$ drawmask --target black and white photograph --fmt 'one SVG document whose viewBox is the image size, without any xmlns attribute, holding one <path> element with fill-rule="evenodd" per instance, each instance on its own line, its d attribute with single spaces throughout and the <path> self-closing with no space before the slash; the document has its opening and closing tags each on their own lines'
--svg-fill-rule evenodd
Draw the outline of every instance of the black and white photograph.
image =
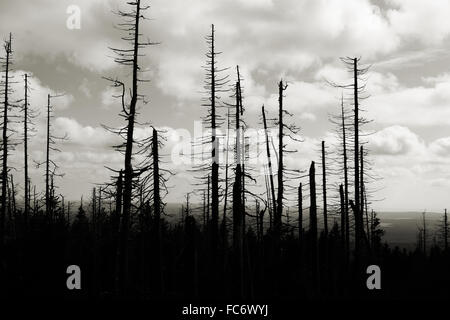
<svg viewBox="0 0 450 320">
<path fill-rule="evenodd" d="M 214 0 L 0 0 L 0 303 L 8 301 L 120 302 L 127 301 L 169 310 L 149 318 L 166 319 L 289 319 L 277 315 L 285 305 L 297 320 L 302 306 L 340 300 L 347 309 L 359 300 L 374 307 L 388 301 L 450 301 L 450 0 Z"/>
</svg>

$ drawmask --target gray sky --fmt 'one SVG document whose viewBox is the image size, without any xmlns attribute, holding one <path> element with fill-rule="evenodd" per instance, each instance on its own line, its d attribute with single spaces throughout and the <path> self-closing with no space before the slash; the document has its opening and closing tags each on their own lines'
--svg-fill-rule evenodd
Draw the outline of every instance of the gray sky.
<svg viewBox="0 0 450 320">
<path fill-rule="evenodd" d="M 324 138 L 329 142 L 333 127 L 328 120 L 328 115 L 338 112 L 340 91 L 326 85 L 324 79 L 347 82 L 349 76 L 339 60 L 340 56 L 362 56 L 362 62 L 373 65 L 368 76 L 367 92 L 371 95 L 363 104 L 367 117 L 374 120 L 370 128 L 377 132 L 369 139 L 375 172 L 384 179 L 376 198 L 385 200 L 373 204 L 376 210 L 441 210 L 446 207 L 450 188 L 450 74 L 448 67 L 450 63 L 450 0 L 424 0 L 223 0 L 217 1 L 185 0 L 143 1 L 152 5 L 148 13 L 153 20 L 145 23 L 141 32 L 153 41 L 162 43 L 146 50 L 140 64 L 149 69 L 147 76 L 152 82 L 141 87 L 151 102 L 142 107 L 139 120 L 172 130 L 183 128 L 190 130 L 203 113 L 201 98 L 205 45 L 204 36 L 209 33 L 211 22 L 216 26 L 216 46 L 222 53 L 219 65 L 230 68 L 230 76 L 234 79 L 233 69 L 238 63 L 244 76 L 246 116 L 254 127 L 263 102 L 272 116 L 276 107 L 277 81 L 282 77 L 289 82 L 285 106 L 294 114 L 294 121 L 301 126 L 305 141 L 290 161 L 305 170 L 309 161 L 318 160 L 317 145 Z M 31 139 L 32 159 L 42 161 L 45 137 L 43 113 L 47 93 L 65 92 L 65 96 L 54 100 L 55 110 L 54 129 L 57 134 L 67 132 L 71 140 L 60 144 L 61 153 L 53 155 L 66 175 L 58 183 L 61 192 L 71 199 L 78 199 L 82 193 L 87 194 L 93 183 L 107 181 L 110 173 L 103 166 L 121 167 L 121 157 L 109 148 L 117 139 L 102 129 L 101 124 L 120 125 L 119 105 L 111 96 L 111 90 L 101 76 L 126 76 L 127 72 L 114 65 L 108 46 L 121 47 L 120 34 L 112 27 L 117 20 L 110 10 L 124 7 L 126 1 L 100 0 L 1 0 L 0 5 L 0 34 L 4 39 L 12 31 L 16 80 L 20 82 L 24 72 L 32 74 L 32 107 L 42 112 L 37 120 L 38 134 Z M 180 201 L 193 179 L 183 166 L 175 167 L 177 175 L 171 181 L 172 188 L 168 201 Z M 81 10 L 81 30 L 71 30 L 66 27 L 68 5 L 77 5 Z M 32 168 L 32 177 L 34 184 L 42 180 L 43 169 Z M 19 146 L 12 157 L 18 169 L 23 158 Z M 22 84 L 17 83 L 17 95 L 23 94 Z M 15 180 L 21 182 L 22 172 L 17 171 Z M 138 134 L 145 135 L 149 128 L 139 130 Z M 169 139 L 167 149 L 169 153 L 173 141 Z"/>
</svg>

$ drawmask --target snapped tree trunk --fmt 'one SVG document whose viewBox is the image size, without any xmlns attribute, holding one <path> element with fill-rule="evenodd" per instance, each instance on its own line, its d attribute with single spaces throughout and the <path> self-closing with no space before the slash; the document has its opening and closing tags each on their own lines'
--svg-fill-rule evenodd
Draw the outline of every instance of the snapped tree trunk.
<svg viewBox="0 0 450 320">
<path fill-rule="evenodd" d="M 310 263 L 312 274 L 312 281 L 313 289 L 315 292 L 318 288 L 319 283 L 318 260 L 318 248 L 317 237 L 318 233 L 317 228 L 317 207 L 316 194 L 315 171 L 315 165 L 314 160 L 311 164 L 309 172 L 310 194 L 310 204 L 309 221 L 310 225 L 309 227 L 310 249 Z"/>
<path fill-rule="evenodd" d="M 138 96 L 138 72 L 139 68 L 138 64 L 139 48 L 139 23 L 141 18 L 140 11 L 140 0 L 136 0 L 136 4 L 134 26 L 134 40 L 132 69 L 132 94 L 127 117 L 128 122 L 127 126 L 126 145 L 125 149 L 124 168 L 123 202 L 123 214 L 121 223 L 120 244 L 120 290 L 121 294 L 125 293 L 128 280 L 128 244 L 129 222 L 131 211 L 131 206 L 133 186 L 133 169 L 132 165 L 133 145 L 133 139 L 136 111 L 136 107 Z"/>
</svg>

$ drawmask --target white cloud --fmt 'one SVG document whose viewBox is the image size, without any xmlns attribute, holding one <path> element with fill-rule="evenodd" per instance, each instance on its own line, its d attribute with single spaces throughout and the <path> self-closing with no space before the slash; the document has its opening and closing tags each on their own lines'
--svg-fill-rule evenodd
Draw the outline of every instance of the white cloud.
<svg viewBox="0 0 450 320">
<path fill-rule="evenodd" d="M 401 126 L 395 125 L 377 132 L 369 137 L 369 148 L 371 152 L 376 155 L 404 155 L 412 152 L 417 154 L 423 150 L 421 150 L 424 146 L 424 142 L 414 133 L 409 128 Z"/>
<path fill-rule="evenodd" d="M 415 40 L 418 40 L 428 45 L 442 42 L 450 34 L 450 22 L 448 18 L 448 12 L 450 12 L 450 2 L 446 0 L 435 0 L 431 1 L 411 0 L 406 1 L 396 0 L 388 0 L 389 3 L 395 6 L 395 9 L 391 9 L 386 13 L 392 27 L 393 31 L 400 35 L 409 37 Z"/>
</svg>

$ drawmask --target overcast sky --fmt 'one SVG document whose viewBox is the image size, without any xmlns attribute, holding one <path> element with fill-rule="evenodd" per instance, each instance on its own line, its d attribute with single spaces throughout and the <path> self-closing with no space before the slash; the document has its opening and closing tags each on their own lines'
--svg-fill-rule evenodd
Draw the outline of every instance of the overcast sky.
<svg viewBox="0 0 450 320">
<path fill-rule="evenodd" d="M 232 70 L 238 63 L 244 76 L 246 117 L 256 120 L 263 102 L 272 116 L 276 107 L 277 82 L 281 77 L 289 82 L 285 105 L 294 115 L 295 122 L 301 126 L 304 140 L 293 161 L 299 168 L 306 169 L 309 161 L 318 159 L 317 146 L 322 139 L 329 139 L 334 129 L 327 116 L 338 112 L 340 91 L 329 87 L 323 79 L 347 82 L 349 75 L 338 58 L 342 56 L 362 56 L 362 63 L 373 64 L 368 77 L 367 90 L 371 97 L 363 102 L 367 117 L 374 120 L 369 129 L 377 131 L 370 139 L 371 155 L 377 174 L 383 178 L 382 188 L 375 197 L 383 200 L 374 204 L 375 210 L 440 210 L 449 206 L 450 180 L 450 0 L 394 0 L 160 0 L 142 1 L 151 5 L 148 15 L 153 19 L 143 25 L 142 34 L 160 44 L 146 49 L 141 65 L 149 70 L 147 76 L 152 82 L 140 87 L 151 102 L 140 109 L 139 120 L 170 130 L 184 128 L 191 130 L 204 111 L 201 107 L 204 55 L 206 47 L 203 37 L 209 33 L 211 22 L 216 26 L 216 46 L 221 52 L 220 65 Z M 12 32 L 16 81 L 21 82 L 23 73 L 31 74 L 33 91 L 30 103 L 34 109 L 44 111 L 47 93 L 65 93 L 64 97 L 54 99 L 55 112 L 54 127 L 56 134 L 68 133 L 70 140 L 60 144 L 61 153 L 53 155 L 66 175 L 56 183 L 68 199 L 78 199 L 82 193 L 87 194 L 94 183 L 107 181 L 110 174 L 104 165 L 120 168 L 123 158 L 109 148 L 117 139 L 106 132 L 100 125 L 120 125 L 122 120 L 117 116 L 120 106 L 111 96 L 112 91 L 102 76 L 116 76 L 125 74 L 113 62 L 108 46 L 122 47 L 119 32 L 113 27 L 117 19 L 110 11 L 124 6 L 127 1 L 109 0 L 1 0 L 0 5 L 0 33 L 3 40 Z M 174 187 L 167 201 L 181 201 L 193 179 L 181 166 L 171 183 Z M 43 112 L 35 121 L 39 132 L 31 141 L 31 157 L 38 162 L 43 159 L 45 138 Z M 71 30 L 66 27 L 67 8 L 76 4 L 81 10 L 81 30 Z M 22 154 L 19 146 L 13 156 L 14 165 L 20 170 Z M 32 177 L 34 184 L 42 180 L 43 170 L 32 168 Z M 23 92 L 22 83 L 14 84 L 19 95 Z M 22 172 L 16 171 L 16 182 L 22 180 Z M 137 132 L 144 137 L 149 128 Z"/>
</svg>

